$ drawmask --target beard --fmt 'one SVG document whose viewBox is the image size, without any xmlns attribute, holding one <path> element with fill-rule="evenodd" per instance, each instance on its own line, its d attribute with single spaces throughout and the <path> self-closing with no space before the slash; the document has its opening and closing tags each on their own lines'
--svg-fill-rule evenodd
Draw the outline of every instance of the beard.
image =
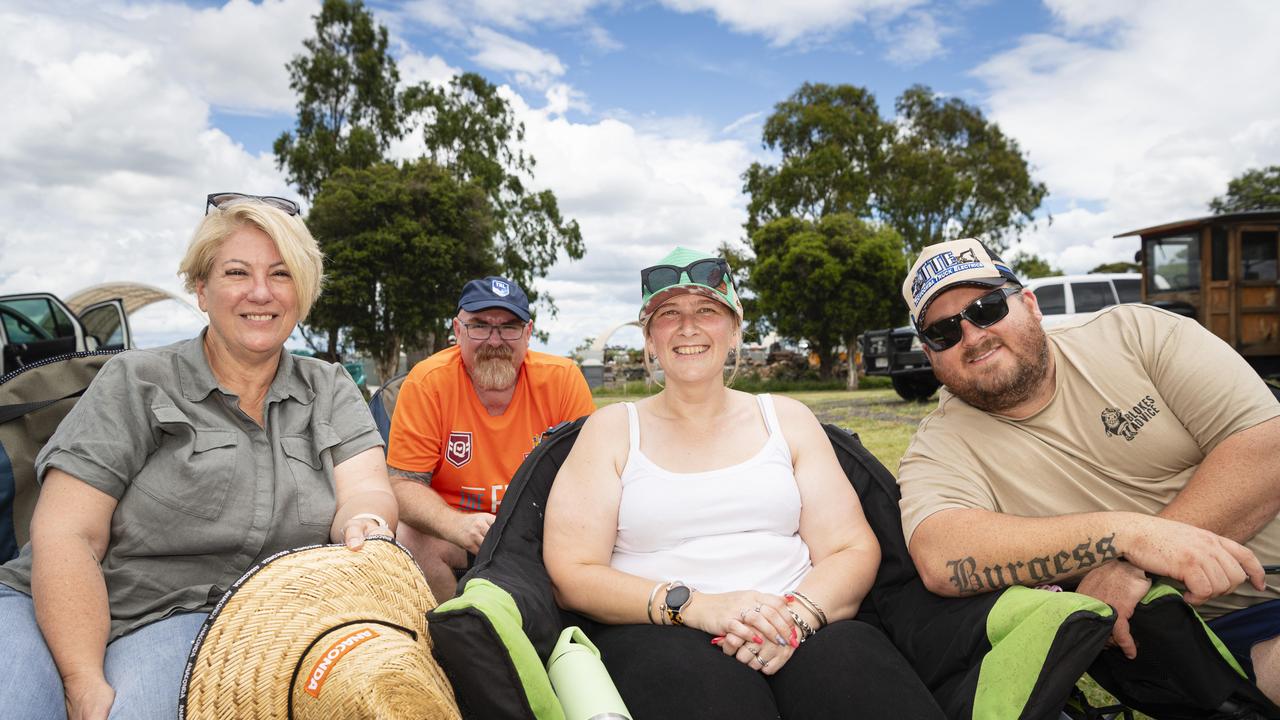
<svg viewBox="0 0 1280 720">
<path fill-rule="evenodd" d="M 506 344 L 495 346 L 486 344 L 477 349 L 475 357 L 475 365 L 469 372 L 474 384 L 481 390 L 490 391 L 499 391 L 509 389 L 515 385 L 518 375 L 518 368 L 512 363 L 513 349 Z"/>
<path fill-rule="evenodd" d="M 960 369 L 934 367 L 936 377 L 950 392 L 976 408 L 987 412 L 1000 413 L 1015 407 L 1031 398 L 1045 379 L 1048 368 L 1048 346 L 1046 336 L 1040 323 L 1031 318 L 1020 328 L 1010 328 L 1014 332 L 1004 333 L 1008 341 L 992 336 L 981 344 L 972 348 L 954 348 L 962 351 Z M 990 371 L 971 370 L 968 365 L 969 361 L 1003 345 L 1012 354 L 1013 366 Z"/>
</svg>

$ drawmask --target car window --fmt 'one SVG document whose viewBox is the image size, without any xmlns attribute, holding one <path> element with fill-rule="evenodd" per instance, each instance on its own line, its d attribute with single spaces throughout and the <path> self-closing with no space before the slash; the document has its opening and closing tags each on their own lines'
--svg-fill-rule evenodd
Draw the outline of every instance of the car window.
<svg viewBox="0 0 1280 720">
<path fill-rule="evenodd" d="M 0 307 L 0 320 L 3 324 L 10 343 L 27 343 L 50 339 L 48 335 L 38 326 L 15 311 L 8 308 Z"/>
<path fill-rule="evenodd" d="M 1066 310 L 1063 285 L 1055 283 L 1041 286 L 1033 290 L 1042 314 L 1049 315 L 1064 314 Z"/>
<path fill-rule="evenodd" d="M 1136 303 L 1141 301 L 1140 288 L 1140 280 L 1135 278 L 1133 279 L 1117 279 L 1113 280 L 1120 303 Z"/>
<path fill-rule="evenodd" d="M 1074 300 L 1074 308 L 1076 313 L 1085 313 L 1095 311 L 1117 303 L 1110 283 L 1105 281 L 1090 282 L 1070 283 Z"/>
<path fill-rule="evenodd" d="M 47 298 L 40 297 L 3 300 L 2 304 L 10 308 L 39 326 L 51 337 L 61 338 L 75 336 L 75 330 L 71 320 L 63 310 Z"/>
<path fill-rule="evenodd" d="M 87 331 L 97 339 L 100 349 L 123 349 L 124 345 L 123 330 L 120 313 L 116 306 L 109 304 L 105 304 L 85 310 L 80 317 Z"/>
</svg>

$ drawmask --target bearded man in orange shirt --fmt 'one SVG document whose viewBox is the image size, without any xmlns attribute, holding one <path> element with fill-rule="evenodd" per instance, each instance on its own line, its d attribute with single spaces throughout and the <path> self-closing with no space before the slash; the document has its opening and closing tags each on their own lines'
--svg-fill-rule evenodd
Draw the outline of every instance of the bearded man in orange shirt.
<svg viewBox="0 0 1280 720">
<path fill-rule="evenodd" d="M 594 404 L 584 376 L 570 359 L 528 350 L 532 327 L 526 294 L 510 279 L 492 276 L 465 284 L 452 326 L 458 344 L 417 363 L 400 388 L 390 431 L 387 460 L 401 515 L 397 538 L 413 552 L 438 602 L 454 596 L 457 570 L 466 569 L 468 552 L 476 553 L 495 517 L 510 478 L 548 428 L 593 412 Z"/>
</svg>

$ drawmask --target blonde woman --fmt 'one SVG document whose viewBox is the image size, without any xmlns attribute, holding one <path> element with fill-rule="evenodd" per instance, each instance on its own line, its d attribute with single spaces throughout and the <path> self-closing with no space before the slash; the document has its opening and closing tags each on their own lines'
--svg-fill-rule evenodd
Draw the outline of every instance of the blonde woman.
<svg viewBox="0 0 1280 720">
<path fill-rule="evenodd" d="M 43 486 L 31 525 L 31 541 L 0 574 L 0 707 L 7 718 L 173 718 L 176 714 L 181 677 L 192 640 L 220 595 L 247 569 L 280 550 L 333 540 L 359 550 L 367 536 L 387 535 L 398 519 L 376 431 L 358 390 L 342 367 L 286 353 L 283 344 L 320 295 L 322 257 L 292 200 L 222 192 L 207 197 L 206 211 L 179 269 L 210 321 L 198 337 L 157 349 L 131 351 L 112 357 L 36 459 Z"/>
<path fill-rule="evenodd" d="M 725 260 L 679 247 L 658 264 L 643 270 L 641 320 L 646 352 L 664 371 L 664 390 L 640 402 L 604 407 L 589 418 L 552 487 L 546 514 L 544 559 L 560 605 L 602 623 L 590 631 L 625 701 L 636 717 L 758 718 L 942 717 L 925 688 L 887 638 L 872 626 L 852 619 L 877 575 L 879 545 L 818 421 L 805 406 L 789 398 L 742 393 L 725 386 L 724 369 L 729 352 L 741 343 L 742 310 Z"/>
</svg>

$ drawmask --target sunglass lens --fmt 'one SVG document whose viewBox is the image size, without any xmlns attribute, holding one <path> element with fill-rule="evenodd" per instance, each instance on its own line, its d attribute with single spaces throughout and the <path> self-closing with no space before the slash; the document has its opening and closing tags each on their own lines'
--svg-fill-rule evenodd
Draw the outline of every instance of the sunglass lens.
<svg viewBox="0 0 1280 720">
<path fill-rule="evenodd" d="M 692 282 L 715 288 L 723 282 L 724 274 L 718 262 L 710 260 L 696 262 L 690 265 L 687 270 L 689 277 Z"/>
<path fill-rule="evenodd" d="M 1008 314 L 1008 307 L 1007 298 L 1000 290 L 975 300 L 966 310 L 964 316 L 971 322 L 979 327 L 986 328 L 1003 319 Z"/>
<path fill-rule="evenodd" d="M 960 319 L 957 315 L 938 321 L 926 328 L 921 333 L 922 340 L 928 344 L 933 350 L 938 351 L 946 350 L 959 342 L 962 337 L 962 331 L 960 325 Z"/>
<path fill-rule="evenodd" d="M 647 282 L 650 293 L 657 292 L 664 288 L 677 284 L 680 278 L 680 272 L 678 269 L 665 266 L 658 266 L 650 269 Z"/>
<path fill-rule="evenodd" d="M 264 203 L 281 210 L 290 215 L 298 215 L 300 210 L 297 204 L 290 200 L 283 198 L 272 196 L 265 196 L 261 198 Z"/>
</svg>

